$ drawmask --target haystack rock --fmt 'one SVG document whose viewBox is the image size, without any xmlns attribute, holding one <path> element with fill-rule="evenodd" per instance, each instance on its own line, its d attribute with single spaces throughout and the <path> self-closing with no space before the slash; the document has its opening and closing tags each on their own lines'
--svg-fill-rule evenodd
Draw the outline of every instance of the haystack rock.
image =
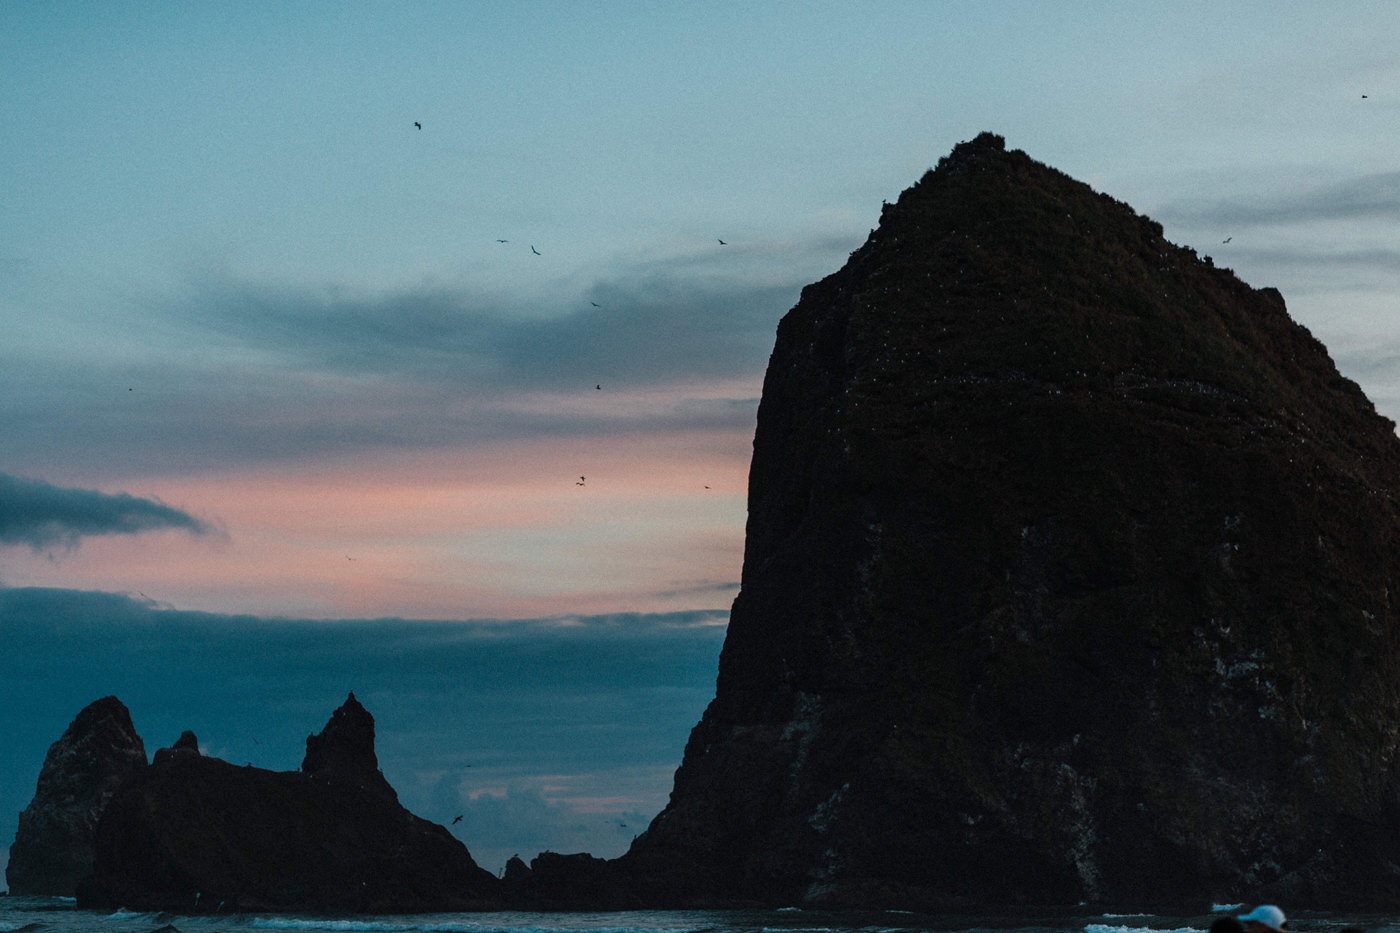
<svg viewBox="0 0 1400 933">
<path fill-rule="evenodd" d="M 500 881 L 475 863 L 466 848 L 443 827 L 419 818 L 403 808 L 378 769 L 373 750 L 373 718 L 351 695 L 320 734 L 309 739 L 307 761 L 300 772 L 275 772 L 200 755 L 191 735 L 174 749 L 160 751 L 151 767 L 126 779 L 110 801 L 98 826 L 93 874 L 78 887 L 79 906 L 196 912 L 262 910 L 379 913 L 483 909 L 498 906 Z"/>
<path fill-rule="evenodd" d="M 1400 897 L 1400 627 L 1400 441 L 1356 385 L 1339 374 L 1324 347 L 1290 317 L 1277 290 L 1252 288 L 1205 257 L 1165 241 L 1161 225 L 985 134 L 959 146 L 882 213 L 879 226 L 840 271 L 809 287 L 781 322 L 764 384 L 752 462 L 745 561 L 711 706 L 691 735 L 669 804 L 619 864 L 654 899 L 686 904 L 745 898 L 770 904 L 944 906 L 1209 904 L 1278 897 L 1282 903 L 1394 905 Z"/>
<path fill-rule="evenodd" d="M 148 764 L 144 744 L 134 728 L 127 708 L 115 697 L 109 696 L 91 703 L 80 712 L 58 740 L 50 746 L 39 775 L 34 798 L 20 816 L 6 874 L 11 894 L 73 896 L 78 882 L 92 871 L 96 827 L 106 804 L 124 778 Z"/>
</svg>

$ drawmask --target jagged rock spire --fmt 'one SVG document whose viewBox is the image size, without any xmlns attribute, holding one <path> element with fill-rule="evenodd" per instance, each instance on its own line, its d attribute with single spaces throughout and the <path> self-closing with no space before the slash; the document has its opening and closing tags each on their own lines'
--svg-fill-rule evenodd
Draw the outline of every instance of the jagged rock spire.
<svg viewBox="0 0 1400 933">
<path fill-rule="evenodd" d="M 352 691 L 343 705 L 336 709 L 321 733 L 308 736 L 301 771 L 308 776 L 355 784 L 397 801 L 396 793 L 380 771 L 374 745 L 374 717 L 357 701 Z"/>
<path fill-rule="evenodd" d="M 11 894 L 73 896 L 78 881 L 92 871 L 96 826 L 109 798 L 125 778 L 148 763 L 143 743 L 136 733 L 128 709 L 113 695 L 93 702 L 80 711 L 59 739 L 50 746 L 38 779 L 34 798 L 21 814 L 5 877 Z"/>
</svg>

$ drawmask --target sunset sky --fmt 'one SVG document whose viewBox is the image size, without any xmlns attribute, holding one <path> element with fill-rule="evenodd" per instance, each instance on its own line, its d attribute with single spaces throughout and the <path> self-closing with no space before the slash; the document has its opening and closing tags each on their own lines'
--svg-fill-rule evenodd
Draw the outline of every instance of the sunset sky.
<svg viewBox="0 0 1400 933">
<path fill-rule="evenodd" d="M 48 746 L 86 702 L 112 692 L 128 703 L 151 752 L 193 728 L 211 753 L 286 769 L 351 689 L 378 719 L 384 771 L 411 809 L 435 820 L 472 810 L 477 837 L 459 833 L 486 867 L 549 846 L 615 856 L 664 802 L 689 729 L 705 706 L 743 555 L 747 471 L 762 376 L 778 321 L 804 285 L 838 269 L 892 201 L 956 144 L 984 130 L 1162 222 L 1168 239 L 1206 253 L 1254 286 L 1272 285 L 1386 415 L 1400 419 L 1400 8 L 1391 3 L 1174 2 L 925 2 L 1 3 L 0 14 L 0 635 L 0 723 L 25 739 L 0 757 L 0 864 Z"/>
</svg>

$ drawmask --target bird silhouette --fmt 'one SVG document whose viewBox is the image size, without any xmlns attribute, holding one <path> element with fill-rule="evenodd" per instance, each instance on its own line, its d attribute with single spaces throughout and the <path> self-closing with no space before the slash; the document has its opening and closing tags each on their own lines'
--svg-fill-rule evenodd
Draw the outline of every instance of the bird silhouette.
<svg viewBox="0 0 1400 933">
<path fill-rule="evenodd" d="M 727 245 L 726 241 L 717 238 L 720 245 Z"/>
<path fill-rule="evenodd" d="M 585 485 L 585 477 L 580 475 L 580 480 L 575 483 L 581 486 Z"/>
<path fill-rule="evenodd" d="M 1230 242 L 1232 240 L 1232 236 L 1227 236 L 1222 242 L 1222 244 L 1226 244 Z"/>
<path fill-rule="evenodd" d="M 598 303 L 590 301 L 590 303 L 593 307 L 598 308 L 602 306 L 598 304 Z"/>
<path fill-rule="evenodd" d="M 421 123 L 415 120 L 414 124 L 417 129 L 421 131 L 422 127 Z"/>
<path fill-rule="evenodd" d="M 596 384 L 595 387 L 596 390 L 601 391 L 601 384 Z"/>
<path fill-rule="evenodd" d="M 510 241 L 506 239 L 496 239 L 496 242 L 502 244 L 507 243 Z"/>
<path fill-rule="evenodd" d="M 542 255 L 532 244 L 531 247 L 531 251 L 536 255 Z"/>
<path fill-rule="evenodd" d="M 458 815 L 452 820 L 452 824 L 454 825 L 459 822 L 463 819 L 463 815 Z"/>
</svg>

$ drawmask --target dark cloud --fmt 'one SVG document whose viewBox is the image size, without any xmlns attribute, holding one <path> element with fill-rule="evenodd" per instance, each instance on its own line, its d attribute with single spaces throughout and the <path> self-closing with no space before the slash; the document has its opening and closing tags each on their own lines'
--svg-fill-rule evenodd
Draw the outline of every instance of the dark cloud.
<svg viewBox="0 0 1400 933">
<path fill-rule="evenodd" d="M 82 458 L 99 455 L 105 476 L 217 470 L 245 464 L 341 456 L 367 450 L 417 450 L 541 437 L 632 436 L 681 431 L 751 431 L 762 378 L 780 317 L 794 304 L 807 278 L 798 267 L 773 277 L 752 269 L 731 276 L 704 265 L 653 263 L 573 285 L 557 285 L 536 299 L 502 298 L 465 286 L 408 288 L 369 294 L 337 288 L 284 287 L 210 276 L 193 280 L 181 297 L 154 302 L 164 310 L 162 349 L 126 348 L 118 355 L 96 346 L 83 366 L 60 371 L 18 345 L 0 353 L 0 365 L 14 375 L 0 425 L 12 460 L 39 474 L 65 465 L 88 469 Z"/>
<path fill-rule="evenodd" d="M 1392 403 L 1400 392 L 1400 343 L 1393 339 L 1379 339 L 1360 344 L 1351 342 L 1339 346 L 1332 354 L 1340 370 L 1359 383 L 1372 387 L 1366 394 L 1376 401 L 1379 409 L 1381 397 Z M 1392 404 L 1388 413 L 1393 417 L 1395 410 Z"/>
<path fill-rule="evenodd" d="M 1291 309 L 1295 304 L 1294 298 L 1344 291 L 1392 291 L 1400 281 L 1400 250 L 1377 248 L 1341 248 L 1305 237 L 1301 229 L 1285 237 L 1271 236 L 1268 246 L 1254 246 L 1243 238 L 1236 238 L 1231 244 L 1199 249 L 1200 254 L 1211 256 L 1217 267 L 1230 269 L 1254 286 L 1271 285 L 1282 290 Z"/>
<path fill-rule="evenodd" d="M 1300 245 L 1294 248 L 1264 248 L 1244 247 L 1240 252 L 1254 263 L 1284 269 L 1301 264 L 1308 265 L 1310 273 L 1321 270 L 1331 270 L 1344 274 L 1349 274 L 1361 270 L 1370 270 L 1387 272 L 1393 275 L 1400 269 L 1400 250 L 1372 248 L 1368 249 L 1339 249 L 1317 246 Z"/>
<path fill-rule="evenodd" d="M 39 588 L 0 589 L 0 707 L 8 711 L 6 742 L 0 746 L 0 840 L 13 838 L 15 815 L 27 804 L 46 750 L 84 705 L 112 693 L 128 706 L 149 753 L 172 743 L 184 729 L 194 730 L 208 754 L 283 771 L 300 767 L 306 735 L 319 731 L 352 689 L 375 717 L 379 763 L 409 809 L 442 823 L 482 799 L 476 836 L 458 835 L 472 849 L 525 851 L 532 845 L 564 851 L 578 842 L 577 828 L 606 833 L 609 813 L 572 814 L 576 806 L 560 800 L 611 797 L 623 786 L 629 800 L 651 800 L 653 814 L 663 803 L 688 736 L 712 696 L 727 613 L 710 611 L 474 621 L 379 619 L 312 621 L 180 611 L 122 594 Z M 641 811 L 640 802 L 611 804 L 611 815 L 634 824 L 622 811 Z M 518 841 L 508 834 L 527 824 L 537 842 Z M 494 794 L 512 799 L 498 808 L 484 799 Z M 438 788 L 449 774 L 450 796 Z"/>
<path fill-rule="evenodd" d="M 704 583 L 680 589 L 658 590 L 651 594 L 655 598 L 706 597 L 721 596 L 730 597 L 736 595 L 741 585 L 737 580 L 718 583 Z"/>
<path fill-rule="evenodd" d="M 756 284 L 635 270 L 569 293 L 523 301 L 490 296 L 467 288 L 426 288 L 362 295 L 335 288 L 313 290 L 224 281 L 206 282 L 170 312 L 184 322 L 196 321 L 224 338 L 284 360 L 290 367 L 394 380 L 433 381 L 449 378 L 475 392 L 557 391 L 602 382 L 641 387 L 761 372 L 772 344 L 778 319 L 796 300 L 802 283 Z"/>
<path fill-rule="evenodd" d="M 1158 212 L 1164 222 L 1195 225 L 1231 231 L 1253 226 L 1290 225 L 1334 220 L 1351 221 L 1378 219 L 1400 222 L 1400 171 L 1364 175 L 1338 181 L 1295 193 L 1270 195 L 1247 200 L 1225 198 L 1208 200 L 1198 199 L 1180 200 L 1163 205 Z"/>
<path fill-rule="evenodd" d="M 136 497 L 125 493 L 109 494 L 98 491 L 58 487 L 42 481 L 0 473 L 0 545 L 25 544 L 36 550 L 58 545 L 75 547 L 83 536 L 129 534 L 168 529 L 183 530 L 197 535 L 208 534 L 213 530 L 209 524 L 183 511 L 156 500 Z"/>
</svg>

